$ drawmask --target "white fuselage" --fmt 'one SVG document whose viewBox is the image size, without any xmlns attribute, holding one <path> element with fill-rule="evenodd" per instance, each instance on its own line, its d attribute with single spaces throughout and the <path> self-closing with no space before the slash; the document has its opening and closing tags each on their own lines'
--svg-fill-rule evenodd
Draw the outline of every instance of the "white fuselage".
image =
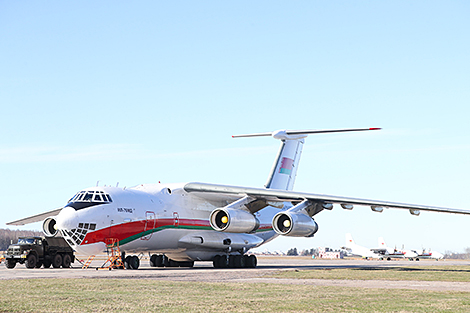
<svg viewBox="0 0 470 313">
<path fill-rule="evenodd" d="M 80 193 L 89 195 L 87 200 L 75 196 L 62 210 L 57 217 L 57 227 L 67 241 L 79 254 L 92 255 L 106 251 L 106 244 L 115 238 L 119 242 L 121 250 L 127 253 L 138 253 L 142 252 L 163 253 L 170 256 L 175 260 L 210 260 L 218 253 L 239 251 L 243 253 L 276 237 L 271 225 L 272 217 L 281 210 L 268 206 L 255 214 L 260 222 L 258 230 L 252 233 L 230 233 L 214 231 L 210 226 L 209 215 L 216 208 L 226 206 L 231 197 L 215 196 L 211 199 L 198 197 L 183 190 L 184 184 L 146 184 L 126 189 L 110 187 L 97 187 L 85 189 Z M 92 200 L 97 193 L 101 202 Z"/>
</svg>

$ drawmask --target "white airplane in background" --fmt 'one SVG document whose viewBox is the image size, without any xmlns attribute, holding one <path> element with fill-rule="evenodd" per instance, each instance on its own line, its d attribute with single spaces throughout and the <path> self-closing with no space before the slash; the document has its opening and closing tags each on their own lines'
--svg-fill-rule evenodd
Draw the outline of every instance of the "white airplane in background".
<svg viewBox="0 0 470 313">
<path fill-rule="evenodd" d="M 344 248 L 351 254 L 354 256 L 359 256 L 365 259 L 380 259 L 382 256 L 378 253 L 375 252 L 371 249 L 361 246 L 357 245 L 354 241 L 351 234 L 347 232 L 346 237 L 346 244 Z"/>
<path fill-rule="evenodd" d="M 244 254 L 249 250 L 270 241 L 278 236 L 311 237 L 317 232 L 318 226 L 312 217 L 324 210 L 331 210 L 334 204 L 339 204 L 343 209 L 352 210 L 354 205 L 370 206 L 373 212 L 382 212 L 384 208 L 407 209 L 413 215 L 419 215 L 420 210 L 449 213 L 470 214 L 467 210 L 407 204 L 292 191 L 305 138 L 310 134 L 377 130 L 377 128 L 360 129 L 280 131 L 234 136 L 241 137 L 270 136 L 281 141 L 281 147 L 264 189 L 191 182 L 176 184 L 143 184 L 132 188 L 102 187 L 92 187 L 81 190 L 61 208 L 11 222 L 7 225 L 22 225 L 43 220 L 43 230 L 46 236 L 62 235 L 71 247 L 80 254 L 93 255 L 106 251 L 107 244 L 112 240 L 117 240 L 125 257 L 124 262 L 127 268 L 138 269 L 140 262 L 138 255 L 149 252 L 151 266 L 193 266 L 194 261 L 212 261 L 215 267 L 255 267 L 257 263 L 256 257 Z"/>
<path fill-rule="evenodd" d="M 418 261 L 421 259 L 433 259 L 437 260 L 445 258 L 443 257 L 445 256 L 441 253 L 436 251 L 429 250 L 429 252 L 426 252 L 424 248 L 421 253 L 420 253 L 415 250 L 413 250 L 416 254 L 417 252 L 417 258 L 416 256 L 415 260 Z"/>
<path fill-rule="evenodd" d="M 393 258 L 406 258 L 410 260 L 417 259 L 415 258 L 419 256 L 418 255 L 415 251 L 411 250 L 399 250 L 395 248 L 388 247 L 385 242 L 382 236 L 378 238 L 378 243 L 379 247 L 376 249 L 371 249 L 375 252 L 381 255 L 383 259 L 390 260 Z"/>
</svg>

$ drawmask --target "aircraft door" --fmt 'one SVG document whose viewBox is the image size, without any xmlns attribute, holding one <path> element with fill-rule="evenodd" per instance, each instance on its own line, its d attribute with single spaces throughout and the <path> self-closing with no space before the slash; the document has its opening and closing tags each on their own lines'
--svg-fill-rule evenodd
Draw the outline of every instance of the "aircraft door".
<svg viewBox="0 0 470 313">
<path fill-rule="evenodd" d="M 144 229 L 144 233 L 149 230 L 151 230 L 155 228 L 156 222 L 156 217 L 155 213 L 151 211 L 147 211 L 146 214 L 146 219 Z M 149 240 L 151 237 L 153 233 L 151 232 L 141 237 L 141 240 Z"/>
</svg>

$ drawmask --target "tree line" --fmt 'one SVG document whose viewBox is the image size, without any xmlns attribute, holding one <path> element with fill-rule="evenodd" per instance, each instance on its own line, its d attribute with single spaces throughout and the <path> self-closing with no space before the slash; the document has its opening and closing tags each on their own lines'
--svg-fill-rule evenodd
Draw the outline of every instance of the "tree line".
<svg viewBox="0 0 470 313">
<path fill-rule="evenodd" d="M 318 249 L 314 249 L 314 248 L 303 250 L 299 252 L 297 249 L 298 248 L 292 248 L 287 251 L 286 255 L 291 256 L 299 256 L 297 255 L 306 256 L 311 256 L 313 255 L 318 256 Z"/>
<path fill-rule="evenodd" d="M 43 233 L 41 231 L 25 230 L 16 230 L 4 229 L 0 229 L 0 251 L 6 251 L 8 247 L 12 242 L 15 243 L 18 241 L 18 237 L 29 236 L 43 236 Z"/>
</svg>

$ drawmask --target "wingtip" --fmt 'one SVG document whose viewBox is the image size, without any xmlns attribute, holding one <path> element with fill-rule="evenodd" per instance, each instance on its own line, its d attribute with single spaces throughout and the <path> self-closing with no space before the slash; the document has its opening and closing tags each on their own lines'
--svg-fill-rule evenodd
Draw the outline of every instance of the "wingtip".
<svg viewBox="0 0 470 313">
<path fill-rule="evenodd" d="M 369 128 L 369 130 L 380 130 L 383 128 Z"/>
</svg>

